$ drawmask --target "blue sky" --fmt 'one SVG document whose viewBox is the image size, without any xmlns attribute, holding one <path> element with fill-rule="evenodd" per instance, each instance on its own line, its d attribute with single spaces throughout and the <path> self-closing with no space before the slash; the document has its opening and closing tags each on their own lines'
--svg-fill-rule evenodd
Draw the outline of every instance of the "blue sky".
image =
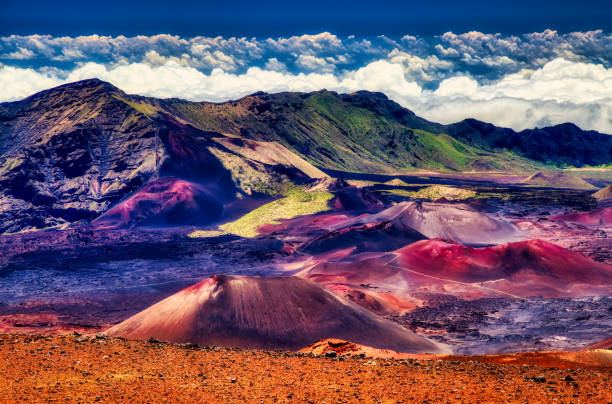
<svg viewBox="0 0 612 404">
<path fill-rule="evenodd" d="M 612 133 L 612 7 L 609 1 L 454 1 L 404 2 L 386 1 L 308 1 L 296 7 L 289 2 L 224 1 L 220 2 L 151 1 L 147 2 L 108 0 L 97 4 L 81 1 L 0 1 L 0 102 L 21 99 L 34 93 L 67 82 L 94 77 L 108 81 L 128 92 L 157 97 L 178 97 L 196 101 L 226 101 L 258 91 L 312 91 L 324 88 L 340 92 L 363 90 L 379 91 L 429 120 L 448 123 L 471 117 L 516 129 L 546 126 L 571 121 L 586 129 Z"/>
<path fill-rule="evenodd" d="M 106 0 L 102 2 L 72 1 L 0 0 L 0 34 L 45 34 L 74 36 L 91 34 L 126 35 L 170 33 L 186 37 L 202 35 L 207 36 L 252 36 L 263 37 L 311 34 L 327 31 L 340 35 L 372 36 L 382 34 L 392 36 L 409 34 L 434 35 L 449 31 L 463 32 L 472 30 L 510 34 L 534 32 L 552 29 L 562 32 L 602 29 L 608 31 L 612 30 L 612 8 L 610 1 L 525 0 L 505 1 L 482 0 L 392 1 L 335 1 L 331 0 L 289 1 L 246 1 L 242 0 L 224 1 L 135 1 Z"/>
</svg>

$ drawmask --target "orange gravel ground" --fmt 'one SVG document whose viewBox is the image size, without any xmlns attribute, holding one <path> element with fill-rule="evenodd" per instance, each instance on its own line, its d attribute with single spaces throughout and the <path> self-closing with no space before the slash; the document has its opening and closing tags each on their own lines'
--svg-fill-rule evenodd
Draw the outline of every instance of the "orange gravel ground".
<svg viewBox="0 0 612 404">
<path fill-rule="evenodd" d="M 465 357 L 441 360 L 407 359 L 400 360 L 351 357 L 343 358 L 316 357 L 308 354 L 195 347 L 158 343 L 154 341 L 128 341 L 107 337 L 0 335 L 0 402 L 7 402 L 207 402 L 312 402 L 316 403 L 367 402 L 391 403 L 398 402 L 561 402 L 606 403 L 612 401 L 612 368 L 585 368 L 563 369 L 521 364 L 488 363 L 485 356 L 476 361 Z"/>
</svg>

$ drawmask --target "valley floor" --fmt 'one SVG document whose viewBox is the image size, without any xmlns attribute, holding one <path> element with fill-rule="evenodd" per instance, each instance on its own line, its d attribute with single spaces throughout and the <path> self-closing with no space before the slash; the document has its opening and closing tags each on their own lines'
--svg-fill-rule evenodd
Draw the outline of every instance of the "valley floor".
<svg viewBox="0 0 612 404">
<path fill-rule="evenodd" d="M 294 353 L 212 348 L 165 344 L 154 341 L 129 341 L 104 337 L 0 335 L 0 402 L 52 401 L 71 402 L 296 402 L 371 402 L 384 403 L 407 402 L 569 402 L 607 403 L 612 399 L 612 368 L 598 367 L 587 362 L 581 364 L 572 360 L 581 357 L 581 353 L 559 359 L 564 354 L 546 353 L 514 354 L 475 357 L 461 356 L 425 359 L 423 355 L 410 359 L 398 360 L 352 357 L 325 357 Z"/>
<path fill-rule="evenodd" d="M 96 229 L 90 226 L 77 226 L 63 230 L 37 231 L 0 235 L 0 333 L 61 334 L 74 331 L 92 333 L 103 331 L 177 292 L 215 274 L 259 276 L 267 277 L 293 275 L 310 264 L 310 259 L 328 260 L 325 254 L 302 252 L 301 246 L 330 231 L 301 225 L 299 220 L 314 218 L 334 220 L 365 214 L 363 210 L 334 208 L 322 214 L 298 218 L 256 238 L 246 238 L 228 234 L 199 238 L 188 237 L 196 228 L 192 226 L 165 228 Z M 493 353 L 540 350 L 568 350 L 585 348 L 612 335 L 611 300 L 609 293 L 594 297 L 585 292 L 579 297 L 558 296 L 517 300 L 497 295 L 467 300 L 453 295 L 452 288 L 449 293 L 411 292 L 418 304 L 406 312 L 385 311 L 378 313 L 420 334 L 449 345 L 459 354 Z M 608 225 L 589 226 L 552 220 L 550 216 L 597 208 L 597 204 L 586 190 L 524 188 L 490 183 L 475 185 L 474 180 L 438 178 L 417 179 L 413 181 L 462 185 L 462 189 L 479 194 L 482 198 L 469 201 L 475 212 L 506 223 L 514 223 L 525 239 L 542 239 L 581 254 L 601 263 L 612 264 L 612 227 Z M 399 181 L 370 184 L 363 195 L 374 195 L 391 207 L 412 199 L 403 193 L 420 191 L 424 184 L 409 184 Z M 388 291 L 389 285 L 374 285 L 376 278 L 356 282 L 368 286 L 364 291 Z M 390 240 L 398 243 L 394 248 L 408 246 L 414 241 L 403 235 Z M 353 235 L 355 245 L 369 237 L 364 230 L 361 240 L 359 231 Z M 377 244 L 365 244 L 365 249 L 377 254 Z M 438 205 L 451 208 L 462 201 Z M 364 192 L 350 187 L 345 194 Z"/>
</svg>

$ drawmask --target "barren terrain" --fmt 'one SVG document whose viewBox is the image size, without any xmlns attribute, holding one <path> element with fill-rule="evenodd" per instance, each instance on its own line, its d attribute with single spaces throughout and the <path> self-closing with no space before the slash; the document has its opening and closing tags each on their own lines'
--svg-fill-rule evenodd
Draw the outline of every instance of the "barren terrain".
<svg viewBox="0 0 612 404">
<path fill-rule="evenodd" d="M 443 357 L 439 359 L 407 358 L 400 360 L 361 357 L 321 356 L 283 352 L 241 350 L 164 344 L 153 341 L 128 341 L 103 337 L 66 336 L 50 337 L 15 335 L 1 335 L 0 343 L 0 401 L 5 402 L 43 401 L 80 402 L 271 402 L 364 402 L 368 403 L 425 402 L 560 402 L 607 403 L 612 399 L 612 372 L 609 368 L 567 360 L 559 360 L 554 353 L 521 354 L 486 357 Z M 551 357 L 553 363 L 558 362 L 560 367 L 551 367 Z"/>
</svg>

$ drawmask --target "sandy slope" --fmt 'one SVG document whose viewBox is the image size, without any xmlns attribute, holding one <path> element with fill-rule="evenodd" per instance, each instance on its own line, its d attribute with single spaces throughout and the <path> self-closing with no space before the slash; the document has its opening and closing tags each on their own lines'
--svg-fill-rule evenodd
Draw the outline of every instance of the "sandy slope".
<svg viewBox="0 0 612 404">
<path fill-rule="evenodd" d="M 603 201 L 603 200 L 612 198 L 612 185 L 609 185 L 604 188 L 601 189 L 593 194 L 592 196 L 598 200 Z"/>
<path fill-rule="evenodd" d="M 588 190 L 597 189 L 593 185 L 574 175 L 563 172 L 538 172 L 521 181 L 521 183 L 534 186 L 559 188 L 582 189 Z"/>
</svg>

